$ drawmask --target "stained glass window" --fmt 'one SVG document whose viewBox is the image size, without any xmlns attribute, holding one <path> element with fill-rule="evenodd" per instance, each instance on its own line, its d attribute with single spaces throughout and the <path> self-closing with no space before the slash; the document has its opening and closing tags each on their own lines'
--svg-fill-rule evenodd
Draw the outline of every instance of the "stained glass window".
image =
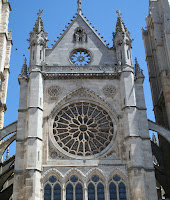
<svg viewBox="0 0 170 200">
<path fill-rule="evenodd" d="M 94 182 L 98 182 L 99 181 L 99 177 L 95 175 L 95 176 L 92 177 L 92 181 Z"/>
<path fill-rule="evenodd" d="M 109 187 L 110 199 L 111 200 L 117 200 L 117 192 L 116 185 L 113 183 L 111 183 Z"/>
<path fill-rule="evenodd" d="M 66 200 L 73 200 L 73 188 L 72 184 L 68 184 L 66 188 Z"/>
<path fill-rule="evenodd" d="M 51 176 L 49 179 L 49 180 L 51 183 L 55 183 L 57 180 L 55 176 Z"/>
<path fill-rule="evenodd" d="M 126 193 L 126 187 L 124 183 L 122 182 L 123 180 L 120 176 L 116 175 L 114 175 L 110 183 L 109 188 L 110 200 L 127 200 Z"/>
<path fill-rule="evenodd" d="M 95 188 L 93 184 L 91 182 L 88 186 L 88 200 L 95 200 Z"/>
<path fill-rule="evenodd" d="M 76 200 L 83 200 L 83 189 L 81 184 L 79 182 L 76 186 Z"/>
<path fill-rule="evenodd" d="M 92 176 L 92 177 L 88 186 L 88 200 L 105 200 L 105 193 L 104 186 L 99 176 L 96 175 Z"/>
<path fill-rule="evenodd" d="M 102 183 L 99 183 L 97 186 L 97 200 L 104 200 L 105 198 L 104 191 L 104 187 Z"/>
<path fill-rule="evenodd" d="M 124 183 L 122 182 L 120 183 L 119 184 L 119 199 L 122 200 L 127 200 L 126 195 L 126 188 Z"/>
<path fill-rule="evenodd" d="M 54 200 L 61 200 L 61 186 L 58 184 L 57 183 L 54 187 Z"/>
<path fill-rule="evenodd" d="M 121 180 L 121 178 L 117 175 L 116 174 L 113 178 L 113 180 L 117 182 Z"/>
<path fill-rule="evenodd" d="M 44 188 L 44 200 L 61 200 L 62 196 L 61 198 L 61 187 L 55 176 L 51 176 L 51 178 L 50 176 Z"/>
<path fill-rule="evenodd" d="M 48 184 L 47 184 L 44 189 L 44 200 L 51 200 L 51 186 Z"/>
<path fill-rule="evenodd" d="M 75 176 L 73 176 L 69 179 L 74 183 L 78 181 L 78 178 Z"/>
</svg>

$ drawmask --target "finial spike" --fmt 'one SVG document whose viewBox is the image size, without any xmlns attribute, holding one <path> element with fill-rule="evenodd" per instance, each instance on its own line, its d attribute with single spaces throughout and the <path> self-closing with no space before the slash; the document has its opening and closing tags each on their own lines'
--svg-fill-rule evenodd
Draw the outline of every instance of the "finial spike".
<svg viewBox="0 0 170 200">
<path fill-rule="evenodd" d="M 43 12 L 44 11 L 39 9 L 39 12 L 37 14 L 39 18 Z"/>
<path fill-rule="evenodd" d="M 119 9 L 118 11 L 117 9 L 116 13 L 118 13 L 118 17 L 121 17 L 122 14 Z"/>
<path fill-rule="evenodd" d="M 78 14 L 81 14 L 82 9 L 81 6 L 81 0 L 77 0 L 78 10 L 77 8 Z"/>
</svg>

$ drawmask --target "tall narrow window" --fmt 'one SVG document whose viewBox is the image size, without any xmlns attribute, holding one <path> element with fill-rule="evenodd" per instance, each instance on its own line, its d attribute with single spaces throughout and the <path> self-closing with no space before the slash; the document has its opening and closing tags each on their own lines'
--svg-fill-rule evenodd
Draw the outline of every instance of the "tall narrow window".
<svg viewBox="0 0 170 200">
<path fill-rule="evenodd" d="M 122 200 L 127 200 L 126 195 L 126 188 L 124 183 L 122 182 L 120 183 L 119 184 L 119 199 Z"/>
<path fill-rule="evenodd" d="M 74 176 L 71 176 L 67 184 L 66 191 L 66 200 L 83 200 L 83 188 L 81 182 L 77 176 L 73 175 Z"/>
<path fill-rule="evenodd" d="M 88 187 L 88 200 L 105 200 L 105 195 L 104 186 L 100 179 L 100 177 L 96 175 L 94 175 L 91 179 L 89 184 Z"/>
<path fill-rule="evenodd" d="M 61 200 L 61 186 L 58 184 L 56 184 L 54 188 L 53 195 L 54 193 L 54 200 Z"/>
<path fill-rule="evenodd" d="M 33 61 L 35 56 L 34 54 L 34 50 L 33 52 Z"/>
<path fill-rule="evenodd" d="M 82 200 L 83 198 L 83 191 L 82 186 L 79 182 L 76 186 L 76 200 Z"/>
<path fill-rule="evenodd" d="M 97 186 L 97 200 L 104 200 L 105 198 L 104 191 L 104 187 L 102 183 L 99 183 Z"/>
<path fill-rule="evenodd" d="M 88 200 L 95 200 L 95 188 L 93 184 L 91 182 L 88 186 Z"/>
<path fill-rule="evenodd" d="M 66 200 L 73 200 L 73 188 L 72 184 L 68 184 L 66 188 Z"/>
<path fill-rule="evenodd" d="M 48 184 L 47 184 L 44 189 L 44 200 L 51 200 L 51 186 Z"/>
<path fill-rule="evenodd" d="M 126 193 L 126 187 L 124 183 L 123 184 L 123 179 L 118 175 L 114 175 L 110 182 L 109 189 L 110 200 L 127 200 Z"/>
<path fill-rule="evenodd" d="M 111 200 L 117 200 L 117 192 L 116 185 L 113 183 L 111 183 L 109 187 L 110 199 Z"/>
<path fill-rule="evenodd" d="M 50 176 L 44 188 L 44 200 L 60 200 L 62 199 L 61 188 L 61 187 L 58 180 L 55 176 Z"/>
</svg>

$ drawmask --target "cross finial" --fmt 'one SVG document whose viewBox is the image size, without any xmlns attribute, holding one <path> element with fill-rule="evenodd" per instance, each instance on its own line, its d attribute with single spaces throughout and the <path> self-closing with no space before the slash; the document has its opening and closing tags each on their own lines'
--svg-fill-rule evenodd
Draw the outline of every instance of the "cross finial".
<svg viewBox="0 0 170 200">
<path fill-rule="evenodd" d="M 37 14 L 39 18 L 43 12 L 43 10 L 39 10 L 39 11 Z"/>
<path fill-rule="evenodd" d="M 121 17 L 122 14 L 119 9 L 118 11 L 117 9 L 116 13 L 118 13 L 118 17 Z"/>
<path fill-rule="evenodd" d="M 82 10 L 81 7 L 81 0 L 77 0 L 78 10 L 77 10 L 80 15 Z"/>
</svg>

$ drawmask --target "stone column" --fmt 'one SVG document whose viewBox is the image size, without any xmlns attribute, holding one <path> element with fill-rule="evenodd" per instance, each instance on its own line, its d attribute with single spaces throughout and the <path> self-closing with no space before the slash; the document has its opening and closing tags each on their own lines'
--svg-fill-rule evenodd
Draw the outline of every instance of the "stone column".
<svg viewBox="0 0 170 200">
<path fill-rule="evenodd" d="M 13 195 L 13 199 L 16 200 L 25 200 L 24 188 L 25 168 L 25 159 L 24 159 L 26 147 L 25 146 L 25 141 L 27 133 L 27 109 L 28 83 L 26 79 L 24 78 L 19 78 L 20 90 L 19 108 L 18 113 L 17 133 L 16 144 L 16 152 L 15 161 L 14 178 Z"/>
<path fill-rule="evenodd" d="M 65 184 L 63 184 L 62 193 L 63 200 L 66 200 L 66 191 Z"/>
<path fill-rule="evenodd" d="M 130 193 L 130 199 L 133 200 L 151 200 L 149 199 L 155 200 L 157 199 L 155 179 L 154 174 L 154 170 L 152 162 L 152 156 L 147 119 L 146 112 L 143 90 L 142 82 L 139 81 L 135 86 L 134 78 L 133 69 L 132 67 L 124 66 L 123 71 L 121 75 L 121 89 L 123 118 L 124 130 L 124 135 L 125 137 L 123 143 L 124 143 L 122 148 L 124 149 L 123 155 L 125 160 L 126 160 L 128 173 L 129 173 Z"/>
</svg>

